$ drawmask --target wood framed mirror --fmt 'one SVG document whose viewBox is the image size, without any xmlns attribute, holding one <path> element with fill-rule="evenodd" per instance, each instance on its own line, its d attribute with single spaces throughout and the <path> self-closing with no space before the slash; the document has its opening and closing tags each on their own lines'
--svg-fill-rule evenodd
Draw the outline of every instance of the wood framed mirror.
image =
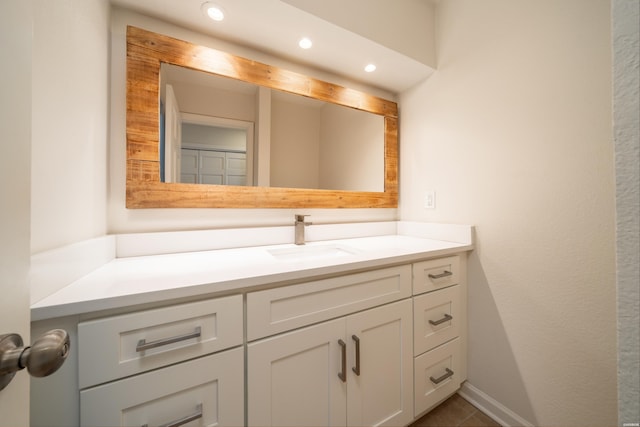
<svg viewBox="0 0 640 427">
<path fill-rule="evenodd" d="M 391 101 L 275 67 L 131 26 L 127 30 L 127 103 L 126 208 L 396 208 L 398 199 L 398 105 Z M 383 118 L 384 146 L 384 191 L 359 191 L 232 185 L 208 185 L 173 182 L 163 182 L 161 178 L 160 143 L 160 71 L 162 63 L 170 64 L 242 81 L 379 115 Z"/>
</svg>

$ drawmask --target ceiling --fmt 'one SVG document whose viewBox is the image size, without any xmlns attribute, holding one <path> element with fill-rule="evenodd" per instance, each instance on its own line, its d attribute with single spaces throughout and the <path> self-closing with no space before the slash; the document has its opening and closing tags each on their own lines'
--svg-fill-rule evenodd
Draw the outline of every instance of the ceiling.
<svg viewBox="0 0 640 427">
<path fill-rule="evenodd" d="M 263 51 L 275 56 L 333 73 L 396 94 L 406 90 L 427 77 L 433 72 L 432 68 L 410 57 L 282 1 L 278 0 L 213 0 L 225 10 L 226 19 L 219 23 L 211 20 L 202 13 L 201 6 L 204 0 L 111 0 L 112 4 L 119 6 L 208 35 Z M 298 40 L 305 35 L 315 42 L 311 49 L 305 51 L 297 46 Z M 365 73 L 364 66 L 372 61 L 378 67 L 374 73 Z"/>
</svg>

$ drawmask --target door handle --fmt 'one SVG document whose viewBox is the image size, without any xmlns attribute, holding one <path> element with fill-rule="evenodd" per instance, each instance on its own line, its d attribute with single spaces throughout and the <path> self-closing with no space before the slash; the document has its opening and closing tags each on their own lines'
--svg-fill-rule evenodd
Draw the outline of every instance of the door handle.
<svg viewBox="0 0 640 427">
<path fill-rule="evenodd" d="M 32 346 L 24 346 L 21 336 L 17 334 L 8 334 L 0 335 L 0 390 L 4 389 L 12 380 L 16 372 L 26 367 L 30 375 L 37 377 L 46 377 L 59 369 L 67 358 L 70 348 L 70 339 L 68 333 L 61 329 L 55 329 L 47 332 L 36 339 Z"/>
</svg>

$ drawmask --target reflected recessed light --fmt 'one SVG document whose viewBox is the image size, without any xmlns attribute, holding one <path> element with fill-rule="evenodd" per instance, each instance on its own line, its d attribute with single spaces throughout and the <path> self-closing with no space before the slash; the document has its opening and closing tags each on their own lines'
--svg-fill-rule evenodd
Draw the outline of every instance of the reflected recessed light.
<svg viewBox="0 0 640 427">
<path fill-rule="evenodd" d="M 301 39 L 300 40 L 298 44 L 303 49 L 307 49 L 311 48 L 313 44 L 311 40 L 308 38 L 305 37 Z"/>
<path fill-rule="evenodd" d="M 203 13 L 211 19 L 215 21 L 221 21 L 225 18 L 224 10 L 219 6 L 211 2 L 206 2 L 202 4 L 202 9 Z"/>
<path fill-rule="evenodd" d="M 365 66 L 364 70 L 369 73 L 374 71 L 376 70 L 376 66 L 373 64 L 369 64 Z"/>
</svg>

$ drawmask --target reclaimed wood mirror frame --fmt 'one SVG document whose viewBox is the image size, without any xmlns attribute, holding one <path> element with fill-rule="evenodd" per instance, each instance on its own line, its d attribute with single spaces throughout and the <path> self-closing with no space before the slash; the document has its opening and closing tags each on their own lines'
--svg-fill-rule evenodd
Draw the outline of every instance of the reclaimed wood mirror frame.
<svg viewBox="0 0 640 427">
<path fill-rule="evenodd" d="M 126 208 L 398 208 L 398 111 L 396 103 L 381 98 L 247 59 L 134 27 L 128 26 L 127 31 L 127 98 L 126 133 L 127 144 L 126 167 Z M 232 78 L 377 114 L 384 117 L 384 192 L 363 192 L 332 190 L 169 183 L 160 181 L 159 138 L 159 114 L 160 66 L 163 62 Z"/>
</svg>

